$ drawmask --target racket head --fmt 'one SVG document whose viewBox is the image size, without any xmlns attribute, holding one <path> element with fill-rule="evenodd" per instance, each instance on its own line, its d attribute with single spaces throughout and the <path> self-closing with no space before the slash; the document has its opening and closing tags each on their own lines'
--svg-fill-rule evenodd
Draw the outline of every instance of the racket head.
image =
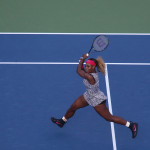
<svg viewBox="0 0 150 150">
<path fill-rule="evenodd" d="M 108 47 L 109 43 L 108 37 L 107 37 L 104 35 L 100 35 L 98 36 L 94 39 L 93 44 L 92 46 L 94 51 L 99 52 L 103 51 L 104 50 Z"/>
</svg>

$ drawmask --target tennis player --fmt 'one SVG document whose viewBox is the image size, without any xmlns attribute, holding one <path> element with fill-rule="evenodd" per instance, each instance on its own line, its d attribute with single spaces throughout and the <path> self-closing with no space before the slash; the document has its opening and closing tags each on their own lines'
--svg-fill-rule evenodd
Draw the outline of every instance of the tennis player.
<svg viewBox="0 0 150 150">
<path fill-rule="evenodd" d="M 116 123 L 128 127 L 132 132 L 132 138 L 135 138 L 137 134 L 138 128 L 138 124 L 131 121 L 127 121 L 122 118 L 118 116 L 114 116 L 111 114 L 106 106 L 106 100 L 107 98 L 101 90 L 100 92 L 99 85 L 99 78 L 96 69 L 103 74 L 105 74 L 105 64 L 102 58 L 101 57 L 97 58 L 97 60 L 93 58 L 86 60 L 85 71 L 83 67 L 84 60 L 88 58 L 87 54 L 84 54 L 80 59 L 77 68 L 77 73 L 84 79 L 83 81 L 86 88 L 86 91 L 82 96 L 78 97 L 67 111 L 65 115 L 60 119 L 57 119 L 53 117 L 51 117 L 51 121 L 56 124 L 60 127 L 63 127 L 64 125 L 67 121 L 69 119 L 75 114 L 76 110 L 87 106 L 90 105 L 95 109 L 97 113 L 107 121 Z"/>
</svg>

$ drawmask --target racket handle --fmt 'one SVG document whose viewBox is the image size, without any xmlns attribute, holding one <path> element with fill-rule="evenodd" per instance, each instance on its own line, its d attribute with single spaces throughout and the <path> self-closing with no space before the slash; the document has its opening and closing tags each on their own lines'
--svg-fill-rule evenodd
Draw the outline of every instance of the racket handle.
<svg viewBox="0 0 150 150">
<path fill-rule="evenodd" d="M 89 54 L 91 52 L 92 48 L 91 48 L 88 53 Z"/>
<path fill-rule="evenodd" d="M 89 57 L 89 55 L 93 47 L 93 45 L 92 45 L 88 53 L 87 53 Z"/>
</svg>

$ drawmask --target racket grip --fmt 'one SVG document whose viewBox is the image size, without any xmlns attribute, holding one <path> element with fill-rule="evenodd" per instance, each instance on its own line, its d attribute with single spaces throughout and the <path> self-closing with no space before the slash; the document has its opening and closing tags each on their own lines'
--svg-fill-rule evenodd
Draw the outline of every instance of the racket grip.
<svg viewBox="0 0 150 150">
<path fill-rule="evenodd" d="M 89 53 L 87 53 L 86 56 L 89 56 Z"/>
</svg>

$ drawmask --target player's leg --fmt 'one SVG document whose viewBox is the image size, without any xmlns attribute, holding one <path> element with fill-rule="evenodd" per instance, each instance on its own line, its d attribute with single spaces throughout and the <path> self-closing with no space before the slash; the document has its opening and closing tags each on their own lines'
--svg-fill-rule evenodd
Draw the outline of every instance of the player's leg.
<svg viewBox="0 0 150 150">
<path fill-rule="evenodd" d="M 67 111 L 64 117 L 68 120 L 70 118 L 75 114 L 76 110 L 84 107 L 88 106 L 88 104 L 84 98 L 83 95 L 79 97 L 75 100 L 75 101 Z"/>
<path fill-rule="evenodd" d="M 73 116 L 75 114 L 76 110 L 77 110 L 84 107 L 88 106 L 88 104 L 84 98 L 83 95 L 79 97 L 78 97 L 67 111 L 63 118 L 61 119 L 57 119 L 53 117 L 51 118 L 52 122 L 57 124 L 59 127 L 63 127 L 63 126 L 67 121 L 67 120 Z"/>
<path fill-rule="evenodd" d="M 131 129 L 132 133 L 132 138 L 135 138 L 137 135 L 138 128 L 138 124 L 136 123 L 131 122 L 131 121 L 129 122 L 118 116 L 114 116 L 111 114 L 110 113 L 105 104 L 101 104 L 94 107 L 94 108 L 99 115 L 100 115 L 106 120 L 110 122 L 113 122 L 119 124 L 124 125 L 129 128 Z"/>
<path fill-rule="evenodd" d="M 110 122 L 114 122 L 118 124 L 125 125 L 126 125 L 127 121 L 122 118 L 118 116 L 114 116 L 111 114 L 110 113 L 105 104 L 101 104 L 94 107 L 94 108 L 99 115 L 100 115 L 106 120 Z"/>
</svg>

